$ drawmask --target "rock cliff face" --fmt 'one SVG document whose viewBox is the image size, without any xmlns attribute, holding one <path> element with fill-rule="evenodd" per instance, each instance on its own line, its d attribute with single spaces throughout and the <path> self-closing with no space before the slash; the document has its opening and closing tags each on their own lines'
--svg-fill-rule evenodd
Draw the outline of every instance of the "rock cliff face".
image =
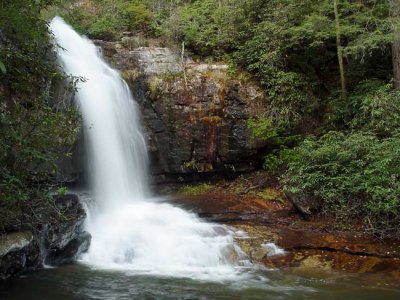
<svg viewBox="0 0 400 300">
<path fill-rule="evenodd" d="M 259 150 L 263 145 L 252 142 L 246 121 L 253 116 L 258 116 L 263 113 L 264 101 L 263 95 L 255 86 L 230 78 L 227 64 L 206 64 L 196 63 L 188 59 L 183 59 L 168 48 L 152 47 L 135 47 L 133 38 L 126 37 L 120 42 L 96 42 L 103 50 L 105 58 L 116 68 L 121 71 L 141 109 L 144 127 L 148 140 L 148 145 L 151 161 L 151 170 L 157 182 L 167 182 L 196 180 L 220 174 L 250 171 L 255 168 L 254 162 Z"/>
<path fill-rule="evenodd" d="M 43 263 L 50 265 L 56 265 L 72 261 L 81 253 L 85 251 L 89 248 L 91 237 L 89 233 L 83 231 L 82 227 L 86 214 L 81 204 L 77 195 L 72 194 L 59 197 L 53 203 L 62 216 L 63 220 L 51 221 L 32 231 L 15 232 L 0 236 L 0 279 L 6 279 L 24 272 L 42 267 Z"/>
</svg>

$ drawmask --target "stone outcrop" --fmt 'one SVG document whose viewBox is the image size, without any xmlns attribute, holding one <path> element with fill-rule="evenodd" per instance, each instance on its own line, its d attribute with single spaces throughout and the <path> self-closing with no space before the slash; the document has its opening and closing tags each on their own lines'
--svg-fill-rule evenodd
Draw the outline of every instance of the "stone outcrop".
<svg viewBox="0 0 400 300">
<path fill-rule="evenodd" d="M 182 60 L 181 56 L 167 48 L 153 47 L 130 48 L 129 38 L 125 37 L 122 42 L 106 42 L 98 41 L 97 44 L 102 47 L 105 58 L 116 68 L 121 71 L 141 109 L 144 127 L 148 141 L 152 172 L 157 182 L 169 182 L 202 179 L 214 175 L 250 171 L 255 169 L 254 161 L 263 145 L 252 141 L 247 124 L 248 118 L 262 115 L 264 108 L 264 96 L 254 85 L 230 78 L 227 64 L 206 64 L 196 63 L 188 59 Z"/>
<path fill-rule="evenodd" d="M 88 250 L 91 239 L 90 233 L 83 231 L 83 224 L 86 218 L 86 213 L 77 195 L 73 194 L 68 194 L 70 195 L 61 196 L 56 199 L 55 204 L 57 208 L 60 212 L 63 218 L 62 222 L 58 221 L 44 225 L 40 234 L 46 254 L 45 263 L 50 265 L 59 264 L 75 260 L 78 255 L 83 252 Z"/>
<path fill-rule="evenodd" d="M 38 264 L 40 253 L 39 245 L 31 232 L 20 232 L 16 233 L 13 233 L 0 237 L 0 279 L 5 279 L 18 274 L 28 269 L 36 267 Z"/>
<path fill-rule="evenodd" d="M 306 219 L 311 217 L 316 213 L 320 212 L 322 208 L 321 207 L 321 201 L 319 201 L 313 197 L 308 195 L 301 195 L 295 194 L 287 190 L 285 191 L 284 192 L 286 197 L 292 204 L 297 211 Z"/>
<path fill-rule="evenodd" d="M 41 267 L 45 264 L 52 265 L 57 265 L 75 260 L 78 255 L 88 249 L 90 243 L 91 237 L 89 233 L 83 231 L 82 227 L 86 214 L 81 204 L 77 195 L 71 194 L 55 198 L 55 207 L 60 213 L 62 220 L 54 220 L 31 231 L 14 232 L 0 236 L 0 279 L 6 279 L 17 275 L 27 271 L 36 269 Z"/>
<path fill-rule="evenodd" d="M 179 195 L 171 198 L 177 205 L 189 209 L 209 221 L 231 225 L 235 233 L 235 240 L 251 261 L 263 264 L 268 268 L 279 269 L 289 269 L 294 273 L 304 273 L 316 275 L 331 274 L 335 272 L 362 273 L 379 276 L 383 275 L 400 280 L 400 246 L 399 239 L 379 239 L 366 233 L 356 223 L 344 230 L 339 230 L 335 220 L 324 217 L 307 220 L 294 213 L 292 205 L 288 200 L 278 198 L 266 201 L 257 192 L 244 195 L 235 192 L 223 182 L 195 195 Z M 285 252 L 273 251 L 276 246 Z"/>
</svg>

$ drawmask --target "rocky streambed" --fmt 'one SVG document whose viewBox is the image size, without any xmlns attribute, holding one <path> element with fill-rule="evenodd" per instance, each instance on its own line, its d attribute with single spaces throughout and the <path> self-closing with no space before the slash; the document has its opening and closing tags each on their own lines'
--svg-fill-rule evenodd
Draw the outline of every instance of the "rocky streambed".
<svg viewBox="0 0 400 300">
<path fill-rule="evenodd" d="M 222 63 L 208 64 L 194 61 L 168 48 L 151 45 L 138 45 L 134 36 L 126 36 L 121 41 L 113 42 L 97 41 L 108 61 L 119 70 L 128 84 L 141 110 L 151 164 L 151 174 L 155 183 L 166 184 L 166 189 L 156 186 L 162 195 L 167 191 L 172 195 L 169 200 L 195 212 L 206 220 L 230 225 L 245 233 L 236 240 L 251 259 L 268 267 L 299 272 L 330 274 L 336 271 L 352 273 L 382 274 L 400 279 L 400 244 L 398 240 L 382 240 L 366 234 L 354 222 L 353 227 L 343 229 L 343 225 L 325 217 L 304 219 L 278 189 L 266 183 L 262 175 L 249 187 L 239 181 L 221 182 L 214 186 L 200 185 L 200 189 L 190 189 L 183 193 L 173 194 L 170 185 L 179 182 L 201 181 L 230 176 L 235 177 L 244 172 L 253 172 L 258 166 L 259 159 L 268 147 L 266 143 L 254 141 L 247 126 L 248 119 L 261 117 L 265 109 L 265 97 L 252 82 L 230 78 L 228 66 Z M 36 228 L 0 236 L 0 278 L 4 279 L 41 267 L 45 264 L 57 265 L 72 261 L 89 246 L 90 236 L 82 227 L 86 215 L 77 196 L 69 195 L 55 199 L 55 207 L 63 217 L 56 222 L 49 222 Z M 84 176 L 81 162 L 86 157 L 81 145 L 77 144 L 72 157 L 60 163 L 60 181 L 81 183 Z M 273 243 L 285 250 L 285 254 L 271 256 L 264 244 Z"/>
<path fill-rule="evenodd" d="M 400 279 L 400 241 L 396 239 L 380 239 L 366 233 L 356 224 L 347 223 L 346 228 L 341 224 L 328 217 L 317 217 L 305 220 L 285 198 L 279 191 L 269 188 L 263 189 L 245 194 L 236 192 L 222 183 L 191 195 L 177 195 L 172 197 L 174 202 L 194 211 L 201 217 L 211 221 L 230 225 L 247 234 L 237 238 L 237 242 L 252 260 L 274 269 L 285 269 L 291 272 L 330 276 L 336 272 L 343 272 L 351 274 L 361 273 Z M 285 254 L 277 255 L 270 255 L 269 248 L 264 246 L 269 243 L 273 243 L 284 250 Z"/>
<path fill-rule="evenodd" d="M 358 227 L 344 229 L 328 218 L 313 218 L 305 220 L 275 187 L 264 187 L 265 179 L 255 185 L 253 180 L 248 184 L 248 178 L 240 178 L 233 182 L 204 183 L 171 190 L 169 199 L 164 200 L 194 212 L 206 220 L 229 225 L 236 231 L 236 241 L 252 261 L 267 267 L 250 271 L 250 278 L 262 278 L 241 281 L 211 282 L 181 278 L 138 275 L 122 272 L 93 269 L 83 264 L 64 264 L 74 260 L 79 253 L 87 248 L 91 237 L 81 229 L 85 214 L 77 196 L 64 196 L 55 202 L 67 218 L 61 223 L 48 224 L 36 232 L 27 231 L 10 234 L 1 238 L 1 250 L 0 269 L 2 278 L 14 277 L 26 271 L 40 268 L 45 263 L 61 265 L 57 268 L 38 271 L 0 283 L 0 298 L 9 299 L 55 299 L 104 299 L 133 297 L 159 299 L 196 298 L 225 299 L 264 299 L 268 297 L 290 299 L 335 299 L 339 296 L 343 299 L 397 299 L 400 292 L 398 281 L 400 277 L 400 244 L 398 240 L 380 240 L 366 234 Z M 284 253 L 277 254 L 266 246 L 272 243 L 283 249 Z"/>
</svg>

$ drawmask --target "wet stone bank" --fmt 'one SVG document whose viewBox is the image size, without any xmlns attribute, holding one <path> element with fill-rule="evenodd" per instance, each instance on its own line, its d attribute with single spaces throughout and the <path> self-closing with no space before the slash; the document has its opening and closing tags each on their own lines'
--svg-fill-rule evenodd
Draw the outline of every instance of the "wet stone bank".
<svg viewBox="0 0 400 300">
<path fill-rule="evenodd" d="M 89 248 L 91 237 L 89 233 L 83 230 L 83 222 L 87 216 L 77 195 L 71 194 L 59 196 L 54 200 L 54 208 L 58 213 L 61 218 L 51 220 L 47 223 L 39 225 L 37 228 L 32 228 L 17 232 L 8 233 L 0 236 L 0 279 L 7 279 L 21 274 L 25 272 L 42 268 L 46 265 L 59 265 L 71 262 L 75 260 L 79 254 L 85 251 Z M 43 212 L 44 216 L 50 212 Z"/>
<path fill-rule="evenodd" d="M 388 276 L 394 279 L 400 279 L 400 241 L 396 239 L 380 239 L 365 233 L 359 228 L 339 229 L 335 221 L 326 217 L 316 217 L 305 220 L 279 190 L 265 188 L 244 194 L 240 192 L 236 193 L 232 191 L 228 184 L 221 183 L 193 195 L 178 194 L 171 197 L 175 203 L 195 212 L 201 217 L 213 222 L 227 224 L 244 233 L 235 240 L 253 262 L 261 263 L 269 268 L 285 270 L 301 274 L 331 275 L 337 272 L 370 274 L 376 276 Z M 266 244 L 273 243 L 284 250 L 284 254 L 274 255 Z M 272 196 L 267 199 L 263 198 L 267 191 Z"/>
</svg>

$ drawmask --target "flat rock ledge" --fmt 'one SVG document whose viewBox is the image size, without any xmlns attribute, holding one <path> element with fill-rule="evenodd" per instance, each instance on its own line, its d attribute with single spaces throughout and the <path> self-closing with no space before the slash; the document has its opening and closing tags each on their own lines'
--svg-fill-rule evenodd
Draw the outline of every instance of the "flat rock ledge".
<svg viewBox="0 0 400 300">
<path fill-rule="evenodd" d="M 339 274 L 361 273 L 376 278 L 381 276 L 392 282 L 397 282 L 400 278 L 400 244 L 398 239 L 378 239 L 355 228 L 347 230 L 334 230 L 330 219 L 317 219 L 306 220 L 298 214 L 290 202 L 266 201 L 254 195 L 235 195 L 228 192 L 211 190 L 197 195 L 178 195 L 171 198 L 176 204 L 194 212 L 200 217 L 212 222 L 220 223 L 229 225 L 237 231 L 236 241 L 252 262 L 259 263 L 271 269 L 285 269 L 295 273 L 327 277 Z M 274 244 L 285 252 L 276 254 L 271 252 L 270 244 Z"/>
</svg>

